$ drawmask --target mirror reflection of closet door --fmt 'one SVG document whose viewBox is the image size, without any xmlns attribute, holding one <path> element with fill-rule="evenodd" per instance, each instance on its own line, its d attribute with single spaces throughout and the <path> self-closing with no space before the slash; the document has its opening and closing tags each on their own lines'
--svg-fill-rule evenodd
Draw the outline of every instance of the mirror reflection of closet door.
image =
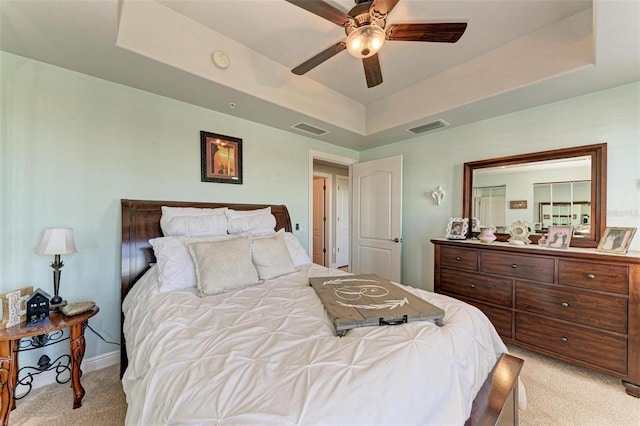
<svg viewBox="0 0 640 426">
<path fill-rule="evenodd" d="M 506 217 L 506 190 L 505 186 L 498 186 L 494 187 L 490 187 L 474 188 L 474 211 L 481 226 L 491 226 L 495 227 L 508 225 L 505 223 Z"/>
</svg>

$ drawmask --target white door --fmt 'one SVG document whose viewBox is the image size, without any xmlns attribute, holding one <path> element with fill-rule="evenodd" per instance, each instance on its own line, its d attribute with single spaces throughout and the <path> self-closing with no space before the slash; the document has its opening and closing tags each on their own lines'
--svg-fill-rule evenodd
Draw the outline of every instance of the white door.
<svg viewBox="0 0 640 426">
<path fill-rule="evenodd" d="M 402 222 L 402 155 L 387 158 L 353 165 L 352 181 L 353 217 L 353 243 L 351 272 L 359 274 L 374 273 L 386 279 L 401 283 Z"/>
<path fill-rule="evenodd" d="M 326 243 L 325 238 L 326 233 L 325 228 L 326 220 L 325 207 L 325 178 L 314 177 L 313 182 L 313 262 L 317 264 L 325 266 Z"/>
<path fill-rule="evenodd" d="M 349 250 L 350 228 L 349 201 L 350 192 L 349 189 L 349 178 L 345 176 L 338 176 L 336 180 L 337 181 L 336 196 L 336 256 L 335 267 L 341 267 L 349 265 Z"/>
</svg>

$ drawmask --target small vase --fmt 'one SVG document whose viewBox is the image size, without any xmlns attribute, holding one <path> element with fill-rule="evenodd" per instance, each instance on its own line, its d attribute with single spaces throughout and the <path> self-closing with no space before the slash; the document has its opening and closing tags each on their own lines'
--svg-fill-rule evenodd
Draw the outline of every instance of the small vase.
<svg viewBox="0 0 640 426">
<path fill-rule="evenodd" d="M 482 230 L 478 236 L 478 239 L 483 243 L 492 243 L 497 238 L 491 229 L 484 229 L 486 230 Z"/>
</svg>

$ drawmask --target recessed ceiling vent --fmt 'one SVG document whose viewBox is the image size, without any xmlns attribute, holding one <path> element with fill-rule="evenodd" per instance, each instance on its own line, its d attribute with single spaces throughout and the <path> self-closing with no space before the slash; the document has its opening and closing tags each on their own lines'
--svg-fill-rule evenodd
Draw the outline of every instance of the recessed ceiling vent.
<svg viewBox="0 0 640 426">
<path fill-rule="evenodd" d="M 303 122 L 301 122 L 291 126 L 291 127 L 304 132 L 312 134 L 317 136 L 324 135 L 324 134 L 329 133 L 329 131 L 319 128 Z"/>
<path fill-rule="evenodd" d="M 441 119 L 432 122 L 407 129 L 408 132 L 415 134 L 421 134 L 430 131 L 438 129 L 444 127 L 449 126 L 449 123 Z"/>
</svg>

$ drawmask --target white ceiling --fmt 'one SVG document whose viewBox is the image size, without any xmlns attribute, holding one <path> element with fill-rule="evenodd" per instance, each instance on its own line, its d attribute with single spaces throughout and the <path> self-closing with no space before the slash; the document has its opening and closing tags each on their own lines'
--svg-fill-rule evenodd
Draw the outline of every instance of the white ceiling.
<svg viewBox="0 0 640 426">
<path fill-rule="evenodd" d="M 442 119 L 455 126 L 586 93 L 640 80 L 640 4 L 637 0 L 561 1 L 527 0 L 400 1 L 387 20 L 388 24 L 414 22 L 468 22 L 467 31 L 456 44 L 388 41 L 379 53 L 384 83 L 370 90 L 366 86 L 361 62 L 344 51 L 303 76 L 292 75 L 289 70 L 345 37 L 342 28 L 283 0 L 47 0 L 0 0 L 0 48 L 9 52 L 301 134 L 310 135 L 290 128 L 299 121 L 330 131 L 317 139 L 358 150 L 415 137 L 405 129 Z M 215 50 L 224 50 L 232 63 L 226 70 L 214 67 L 210 55 Z M 346 12 L 354 5 L 353 0 L 327 0 L 334 6 Z"/>
</svg>

